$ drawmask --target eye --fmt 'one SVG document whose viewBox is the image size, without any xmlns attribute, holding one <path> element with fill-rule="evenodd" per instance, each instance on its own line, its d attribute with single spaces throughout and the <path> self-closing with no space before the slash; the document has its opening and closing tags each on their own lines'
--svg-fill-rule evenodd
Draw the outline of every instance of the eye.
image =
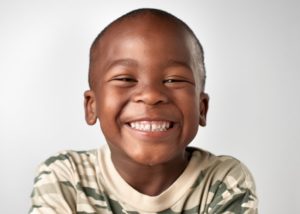
<svg viewBox="0 0 300 214">
<path fill-rule="evenodd" d="M 182 82 L 186 82 L 184 80 L 174 79 L 166 79 L 168 80 L 164 80 L 163 83 L 169 83 Z"/>
<path fill-rule="evenodd" d="M 167 77 L 164 81 L 163 79 L 163 84 L 164 84 L 168 87 L 176 89 L 190 87 L 190 86 L 194 86 L 195 85 L 193 81 L 185 77 L 179 76 L 173 76 L 171 77 Z"/>
<path fill-rule="evenodd" d="M 126 82 L 137 82 L 137 81 L 134 76 L 130 75 L 121 74 L 119 75 L 113 76 L 111 79 L 111 81 L 115 81 Z"/>
<path fill-rule="evenodd" d="M 115 77 L 117 78 L 113 78 L 113 80 L 127 82 L 138 82 L 136 80 L 130 77 Z"/>
<path fill-rule="evenodd" d="M 110 80 L 110 81 L 114 86 L 121 87 L 130 87 L 134 85 L 137 81 L 133 76 L 127 75 L 117 75 L 119 76 L 112 77 Z"/>
</svg>

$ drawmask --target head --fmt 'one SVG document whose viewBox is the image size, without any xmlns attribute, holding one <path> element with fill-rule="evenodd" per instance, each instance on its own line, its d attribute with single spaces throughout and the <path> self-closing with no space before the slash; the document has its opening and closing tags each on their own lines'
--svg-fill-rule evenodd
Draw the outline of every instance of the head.
<svg viewBox="0 0 300 214">
<path fill-rule="evenodd" d="M 100 33 L 91 46 L 90 55 L 89 81 L 90 89 L 85 92 L 85 102 L 86 120 L 88 124 L 94 125 L 98 118 L 102 130 L 112 152 L 113 159 L 131 160 L 141 164 L 152 165 L 158 164 L 184 157 L 186 147 L 196 135 L 199 125 L 205 126 L 208 106 L 208 95 L 204 92 L 205 78 L 205 72 L 203 52 L 201 45 L 191 29 L 186 24 L 176 17 L 164 11 L 153 9 L 139 9 L 124 15 L 110 24 Z"/>
<path fill-rule="evenodd" d="M 200 42 L 190 27 L 184 22 L 175 16 L 165 11 L 160 10 L 156 9 L 150 9 L 147 8 L 143 9 L 138 9 L 130 12 L 120 17 L 111 23 L 102 30 L 95 39 L 91 46 L 90 53 L 90 62 L 89 73 L 88 78 L 89 86 L 91 90 L 96 83 L 97 78 L 93 78 L 96 73 L 92 66 L 98 51 L 97 46 L 106 32 L 115 25 L 119 24 L 127 20 L 149 16 L 153 16 L 169 22 L 179 26 L 188 36 L 192 43 L 192 49 L 191 47 L 192 54 L 192 58 L 196 73 L 195 77 L 197 82 L 197 87 L 204 91 L 205 87 L 206 72 L 205 68 L 204 59 L 204 54 L 202 46 Z"/>
</svg>

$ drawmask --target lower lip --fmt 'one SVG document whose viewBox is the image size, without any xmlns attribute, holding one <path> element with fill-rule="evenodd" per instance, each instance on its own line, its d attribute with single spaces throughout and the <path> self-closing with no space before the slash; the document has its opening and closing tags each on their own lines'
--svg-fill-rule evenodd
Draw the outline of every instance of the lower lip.
<svg viewBox="0 0 300 214">
<path fill-rule="evenodd" d="M 173 124 L 172 128 L 167 129 L 169 130 L 163 131 L 147 131 L 139 130 L 129 127 L 131 126 L 127 124 L 126 127 L 132 135 L 133 134 L 135 137 L 140 138 L 146 140 L 156 139 L 157 140 L 163 140 L 166 138 L 173 136 L 176 131 L 177 127 L 176 124 Z"/>
</svg>

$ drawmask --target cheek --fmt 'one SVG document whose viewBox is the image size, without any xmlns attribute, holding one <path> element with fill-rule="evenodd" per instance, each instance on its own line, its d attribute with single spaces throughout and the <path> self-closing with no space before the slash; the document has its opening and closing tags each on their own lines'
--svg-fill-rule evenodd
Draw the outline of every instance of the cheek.
<svg viewBox="0 0 300 214">
<path fill-rule="evenodd" d="M 117 145 L 122 142 L 123 138 L 122 133 L 122 126 L 124 125 L 121 119 L 122 114 L 126 111 L 130 97 L 130 92 L 124 89 L 120 90 L 115 87 L 103 87 L 99 90 L 99 96 L 97 96 L 97 111 L 98 117 L 100 124 L 101 129 L 108 143 L 111 144 Z"/>
<path fill-rule="evenodd" d="M 198 128 L 199 122 L 199 118 L 200 114 L 199 111 L 199 107 L 198 103 L 195 102 L 195 100 L 187 100 L 186 103 L 187 103 L 184 107 L 184 111 L 183 113 L 185 126 L 189 128 L 190 130 L 194 130 Z"/>
<path fill-rule="evenodd" d="M 191 119 L 196 117 L 199 118 L 199 96 L 197 96 L 197 92 L 195 88 L 189 88 L 191 89 L 182 92 L 178 92 L 178 94 L 176 94 L 176 99 L 177 105 L 181 108 L 183 113 Z"/>
<path fill-rule="evenodd" d="M 114 118 L 116 118 L 122 109 L 122 108 L 126 102 L 126 98 L 127 99 L 125 94 L 117 90 L 115 90 L 111 88 L 100 88 L 99 90 L 99 94 L 97 97 L 97 111 L 100 121 L 108 121 L 113 122 Z"/>
<path fill-rule="evenodd" d="M 122 107 L 124 106 L 125 100 L 125 96 L 120 93 L 118 93 L 114 90 L 110 90 L 110 88 L 102 88 L 98 96 L 97 97 L 97 113 L 102 133 L 103 133 L 105 137 L 107 142 L 119 142 L 120 140 L 120 123 L 118 119 L 122 111 Z"/>
<path fill-rule="evenodd" d="M 99 112 L 102 113 L 102 112 L 106 113 L 108 111 L 113 111 L 116 107 L 117 109 L 118 104 L 118 100 L 115 98 L 117 98 L 115 94 L 111 93 L 109 93 L 109 92 L 104 95 L 106 96 L 101 96 L 101 98 L 99 98 L 99 102 L 97 103 L 101 103 L 99 105 Z"/>
<path fill-rule="evenodd" d="M 176 101 L 180 103 L 180 107 L 179 104 L 176 106 L 179 106 L 183 119 L 183 131 L 182 135 L 185 141 L 189 142 L 194 138 L 197 133 L 199 125 L 199 118 L 200 114 L 199 109 L 199 97 L 197 97 L 195 92 L 193 91 L 188 92 L 190 93 L 186 93 L 183 97 L 182 95 L 180 100 Z"/>
</svg>

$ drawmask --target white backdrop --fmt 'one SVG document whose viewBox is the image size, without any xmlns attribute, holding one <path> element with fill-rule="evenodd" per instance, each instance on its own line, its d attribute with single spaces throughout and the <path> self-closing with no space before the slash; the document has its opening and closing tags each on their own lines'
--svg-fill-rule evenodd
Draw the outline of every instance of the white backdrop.
<svg viewBox="0 0 300 214">
<path fill-rule="evenodd" d="M 255 177 L 260 204 L 260 213 L 297 213 L 296 209 L 299 205 L 299 157 L 298 153 L 300 140 L 299 133 L 300 110 L 299 91 L 300 75 L 299 71 L 300 5 L 296 0 L 267 1 L 219 0 L 214 1 L 136 0 L 109 1 L 83 0 L 72 1 L 68 0 L 0 0 L 0 174 L 0 213 L 11 214 L 26 213 L 30 205 L 29 201 L 35 170 L 38 164 L 49 156 L 63 149 L 89 149 L 97 147 L 104 142 L 98 126 L 90 127 L 85 124 L 83 110 L 83 93 L 87 88 L 88 50 L 92 41 L 101 29 L 111 21 L 126 12 L 141 7 L 154 7 L 164 9 L 183 19 L 195 32 L 204 46 L 207 70 L 207 90 L 211 98 L 207 127 L 200 130 L 193 144 L 218 154 L 226 154 L 234 156 L 243 161 L 250 169 Z"/>
</svg>

